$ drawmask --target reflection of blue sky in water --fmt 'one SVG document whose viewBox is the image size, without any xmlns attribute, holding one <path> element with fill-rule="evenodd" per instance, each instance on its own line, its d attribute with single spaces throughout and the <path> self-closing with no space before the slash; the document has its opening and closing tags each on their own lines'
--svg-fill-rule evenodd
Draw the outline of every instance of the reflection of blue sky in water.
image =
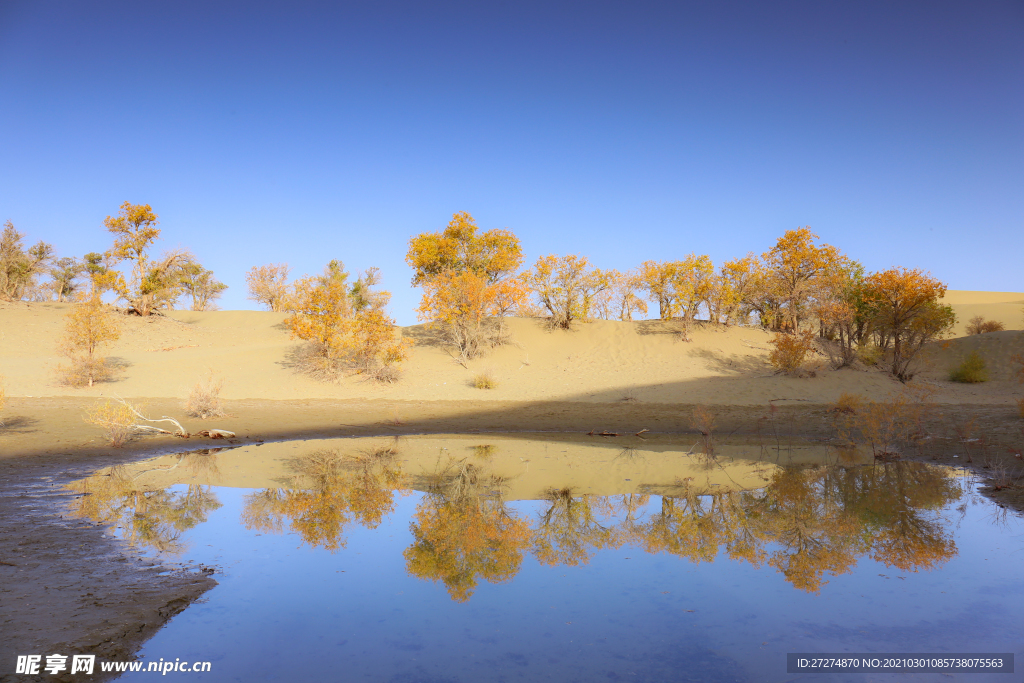
<svg viewBox="0 0 1024 683">
<path fill-rule="evenodd" d="M 353 523 L 345 528 L 346 545 L 333 553 L 306 545 L 293 533 L 271 534 L 247 530 L 239 524 L 250 489 L 213 488 L 222 507 L 208 512 L 208 520 L 184 532 L 188 560 L 224 567 L 219 586 L 171 622 L 142 651 L 147 659 L 212 660 L 215 680 L 355 680 L 412 681 L 785 680 L 785 652 L 797 651 L 1015 652 L 1024 658 L 1024 634 L 1019 617 L 1024 597 L 1019 571 L 1024 554 L 1023 525 L 1014 517 L 1003 525 L 994 523 L 995 506 L 974 496 L 961 521 L 956 501 L 940 515 L 959 552 L 931 571 L 904 572 L 860 555 L 849 573 L 829 577 L 819 592 L 798 590 L 771 566 L 731 560 L 721 551 L 713 562 L 696 564 L 667 553 L 647 554 L 634 545 L 590 552 L 589 564 L 545 566 L 527 551 L 513 581 L 493 584 L 481 579 L 468 602 L 453 601 L 443 585 L 409 576 L 403 552 L 415 542 L 410 525 L 428 493 L 394 497 L 395 508 L 375 530 Z M 527 517 L 535 530 L 551 505 L 545 501 L 509 502 L 508 511 Z M 660 497 L 654 495 L 640 512 L 646 520 L 662 509 Z M 904 677 L 899 680 L 951 680 L 936 674 Z M 828 680 L 870 680 L 851 675 Z M 1002 680 L 989 674 L 978 680 Z"/>
</svg>

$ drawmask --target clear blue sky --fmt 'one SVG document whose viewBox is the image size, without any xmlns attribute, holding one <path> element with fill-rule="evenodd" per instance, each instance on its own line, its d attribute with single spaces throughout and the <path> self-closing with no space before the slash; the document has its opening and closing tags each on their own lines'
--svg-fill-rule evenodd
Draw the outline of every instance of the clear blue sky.
<svg viewBox="0 0 1024 683">
<path fill-rule="evenodd" d="M 631 268 L 646 259 L 672 259 L 693 251 L 723 259 L 766 250 L 784 230 L 805 225 L 873 270 L 896 264 L 924 267 L 956 289 L 1024 291 L 1024 2 L 666 2 L 268 3 L 0 0 L 0 220 L 9 219 L 32 240 L 53 242 L 62 256 L 106 249 L 110 242 L 101 222 L 123 202 L 150 203 L 161 218 L 162 247 L 186 246 L 231 287 L 220 302 L 225 309 L 255 307 L 245 299 L 244 272 L 252 265 L 286 260 L 296 275 L 317 272 L 334 257 L 356 270 L 379 265 L 400 323 L 412 324 L 418 296 L 403 258 L 410 235 L 442 228 L 456 210 L 470 211 L 483 229 L 507 227 L 520 236 L 530 262 L 543 253 L 584 253 L 599 267 Z"/>
</svg>

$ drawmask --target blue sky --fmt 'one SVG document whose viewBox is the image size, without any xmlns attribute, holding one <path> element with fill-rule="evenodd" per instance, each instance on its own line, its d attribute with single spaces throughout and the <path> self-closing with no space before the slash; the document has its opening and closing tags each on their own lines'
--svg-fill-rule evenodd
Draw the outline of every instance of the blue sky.
<svg viewBox="0 0 1024 683">
<path fill-rule="evenodd" d="M 123 202 L 150 203 L 161 218 L 161 248 L 187 246 L 230 287 L 220 302 L 224 309 L 256 307 L 246 299 L 244 272 L 253 265 L 286 260 L 296 275 L 317 272 L 334 257 L 353 270 L 380 266 L 400 324 L 411 324 L 418 299 L 404 256 L 410 235 L 442 229 L 455 211 L 470 211 L 483 229 L 508 227 L 521 237 L 529 262 L 544 253 L 584 253 L 599 267 L 627 269 L 647 259 L 672 259 L 693 251 L 721 260 L 767 249 L 784 230 L 806 225 L 873 271 L 898 264 L 925 268 L 955 288 L 1022 292 L 1021 259 L 1024 234 L 1024 10 L 1022 2 L 500 3 L 15 2 L 0 0 L 0 220 L 9 219 L 33 241 L 44 238 L 66 256 L 105 249 L 111 241 L 101 222 Z"/>
</svg>

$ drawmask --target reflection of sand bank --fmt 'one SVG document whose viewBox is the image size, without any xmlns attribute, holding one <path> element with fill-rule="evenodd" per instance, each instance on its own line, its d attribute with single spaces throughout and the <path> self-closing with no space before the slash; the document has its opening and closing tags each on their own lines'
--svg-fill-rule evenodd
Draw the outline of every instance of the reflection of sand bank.
<svg viewBox="0 0 1024 683">
<path fill-rule="evenodd" d="M 507 500 L 543 499 L 548 490 L 570 488 L 577 494 L 608 495 L 645 492 L 670 494 L 685 482 L 692 492 L 705 493 L 760 488 L 781 465 L 854 464 L 871 462 L 870 454 L 865 451 L 843 451 L 816 445 L 803 445 L 779 450 L 744 441 L 716 442 L 714 457 L 707 456 L 699 439 L 617 437 L 605 439 L 572 435 L 539 435 L 534 439 L 491 434 L 485 435 L 439 435 L 404 437 L 397 441 L 397 458 L 413 489 L 426 490 L 433 475 L 441 473 L 450 461 L 464 460 L 504 481 L 503 494 Z M 357 456 L 393 442 L 385 438 L 355 438 L 282 442 L 251 445 L 207 455 L 189 455 L 187 462 L 177 455 L 162 456 L 123 467 L 139 488 L 157 489 L 176 484 L 202 484 L 253 489 L 294 486 L 296 460 L 320 450 L 334 450 L 343 456 Z M 215 467 L 197 467 L 193 461 L 215 460 Z"/>
</svg>

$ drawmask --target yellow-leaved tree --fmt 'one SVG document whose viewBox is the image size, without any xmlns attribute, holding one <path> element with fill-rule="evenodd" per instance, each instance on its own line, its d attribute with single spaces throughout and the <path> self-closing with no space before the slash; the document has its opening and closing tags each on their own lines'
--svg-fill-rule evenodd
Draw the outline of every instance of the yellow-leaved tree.
<svg viewBox="0 0 1024 683">
<path fill-rule="evenodd" d="M 613 269 L 603 272 L 609 286 L 605 289 L 596 293 L 593 299 L 593 315 L 604 320 L 611 320 L 632 321 L 635 314 L 646 315 L 648 309 L 647 302 L 637 294 L 641 286 L 640 279 L 634 271 L 623 272 Z"/>
<path fill-rule="evenodd" d="M 277 312 L 285 310 L 289 296 L 289 288 L 287 280 L 289 271 L 289 265 L 284 263 L 253 266 L 246 275 L 249 294 L 248 298 L 266 306 L 272 311 Z"/>
<path fill-rule="evenodd" d="M 106 359 L 98 353 L 102 345 L 108 342 L 114 341 L 120 337 L 120 324 L 109 308 L 96 297 L 91 297 L 75 305 L 66 317 L 65 328 L 59 343 L 60 353 L 69 359 L 71 364 L 57 368 L 61 382 L 75 387 L 92 386 L 95 382 L 110 379 L 112 369 Z"/>
<path fill-rule="evenodd" d="M 863 299 L 870 308 L 876 333 L 880 339 L 880 347 L 891 356 L 891 373 L 903 382 L 912 378 L 911 363 L 924 344 L 942 337 L 952 329 L 956 322 L 955 314 L 950 306 L 939 303 L 946 291 L 946 285 L 921 270 L 896 267 L 870 275 L 864 279 Z"/>
<path fill-rule="evenodd" d="M 395 382 L 399 376 L 399 364 L 406 358 L 409 342 L 401 338 L 393 319 L 386 314 L 385 308 L 390 299 L 390 293 L 373 289 L 380 281 L 378 269 L 371 268 L 353 283 L 349 284 L 349 275 L 340 261 L 334 260 L 329 263 L 322 275 L 304 278 L 295 283 L 291 314 L 284 322 L 295 337 L 310 342 L 306 353 L 301 359 L 300 368 L 319 379 L 336 379 L 347 369 L 382 382 Z"/>
<path fill-rule="evenodd" d="M 846 265 L 848 260 L 837 248 L 827 244 L 817 245 L 814 241 L 819 237 L 806 227 L 788 231 L 778 239 L 776 245 L 762 256 L 767 276 L 768 302 L 773 305 L 764 306 L 762 324 L 776 330 L 785 329 L 798 332 L 801 323 L 811 315 L 814 301 L 821 296 L 820 288 L 831 272 Z"/>
<path fill-rule="evenodd" d="M 417 311 L 419 318 L 439 328 L 446 342 L 455 348 L 461 362 L 476 357 L 488 346 L 500 343 L 502 339 L 500 317 L 521 305 L 528 298 L 524 280 L 516 274 L 523 260 L 520 242 L 511 231 L 494 229 L 481 233 L 472 216 L 465 212 L 457 212 L 442 232 L 421 234 L 411 239 L 405 261 L 414 269 L 413 284 L 423 288 L 423 298 Z"/>
<path fill-rule="evenodd" d="M 596 268 L 590 268 L 586 257 L 574 255 L 561 256 L 550 255 L 539 258 L 529 276 L 528 284 L 550 316 L 550 324 L 555 328 L 570 329 L 573 322 L 579 320 L 585 322 L 589 319 L 594 298 L 599 293 L 609 289 L 610 280 L 607 274 Z"/>
<path fill-rule="evenodd" d="M 112 287 L 119 297 L 127 303 L 130 312 L 142 316 L 147 316 L 162 308 L 173 308 L 182 291 L 181 282 L 184 268 L 195 260 L 185 250 L 173 250 L 156 260 L 149 258 L 149 249 L 159 236 L 158 217 L 148 204 L 134 205 L 128 202 L 123 202 L 118 216 L 105 218 L 104 224 L 115 237 L 114 245 L 108 253 L 113 262 L 130 261 L 132 265 L 127 278 L 119 274 L 113 278 Z"/>
</svg>

